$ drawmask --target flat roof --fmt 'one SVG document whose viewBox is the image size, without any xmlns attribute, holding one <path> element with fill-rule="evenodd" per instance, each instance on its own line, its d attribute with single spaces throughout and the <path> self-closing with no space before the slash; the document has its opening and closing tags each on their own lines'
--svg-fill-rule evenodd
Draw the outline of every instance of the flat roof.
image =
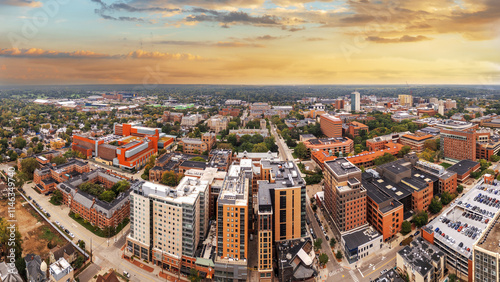
<svg viewBox="0 0 500 282">
<path fill-rule="evenodd" d="M 453 171 L 457 173 L 458 175 L 462 175 L 466 173 L 474 167 L 480 163 L 470 160 L 461 160 L 461 161 L 455 164 L 448 168 L 449 171 Z"/>
<path fill-rule="evenodd" d="M 361 170 L 345 158 L 337 158 L 337 159 L 330 161 L 325 162 L 325 166 L 329 167 L 334 173 L 340 176 L 340 175 L 344 175 L 352 173 L 360 172 Z"/>
<path fill-rule="evenodd" d="M 382 235 L 378 231 L 371 227 L 367 227 L 367 228 L 351 233 L 343 235 L 342 236 L 343 239 L 347 248 L 350 250 L 354 249 L 371 241 L 378 238 L 382 239 Z"/>
<path fill-rule="evenodd" d="M 451 249 L 465 257 L 471 256 L 473 244 L 479 240 L 481 234 L 485 232 L 487 225 L 484 220 L 489 219 L 489 224 L 499 211 L 499 209 L 476 200 L 474 200 L 479 194 L 496 199 L 500 201 L 500 186 L 484 184 L 481 180 L 476 186 L 460 197 L 455 199 L 451 204 L 449 208 L 442 212 L 440 217 L 437 217 L 426 225 L 430 232 L 434 232 L 434 238 Z M 446 218 L 450 219 L 450 223 L 460 222 L 462 226 L 467 222 L 468 228 L 463 227 L 462 232 L 459 232 L 447 224 L 442 221 Z M 482 216 L 483 221 L 477 220 L 466 217 L 463 213 Z M 473 226 L 476 230 L 470 238 L 464 233 L 472 229 Z M 470 248 L 470 252 L 465 251 L 457 246 L 463 241 L 465 248 Z M 450 242 L 450 240 L 446 239 L 447 235 L 455 240 L 455 243 Z M 437 227 L 445 236 L 439 235 L 436 231 Z M 498 239 L 495 243 L 498 245 Z M 498 194 L 494 194 L 496 190 Z M 473 240 L 474 233 L 476 235 Z M 482 210 L 485 211 L 484 215 Z"/>
</svg>

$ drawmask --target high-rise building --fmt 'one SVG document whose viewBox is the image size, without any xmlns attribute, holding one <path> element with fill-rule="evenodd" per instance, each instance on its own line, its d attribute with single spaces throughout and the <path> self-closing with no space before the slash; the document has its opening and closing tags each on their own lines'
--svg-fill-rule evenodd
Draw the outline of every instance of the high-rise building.
<svg viewBox="0 0 500 282">
<path fill-rule="evenodd" d="M 247 265 L 248 251 L 248 245 L 247 245 L 249 233 L 248 228 L 249 216 L 249 206 L 250 180 L 241 165 L 232 164 L 222 186 L 217 202 L 217 245 L 215 263 L 215 278 L 225 281 L 246 281 L 248 273 Z"/>
<path fill-rule="evenodd" d="M 139 182 L 131 187 L 132 191 L 130 197 L 130 233 L 127 237 L 127 250 L 141 259 L 151 261 L 156 265 L 160 265 L 175 272 L 180 271 L 182 266 L 190 267 L 187 262 L 196 260 L 195 252 L 198 245 L 203 239 L 208 229 L 208 222 L 209 194 L 207 182 L 194 177 L 184 177 L 176 188 L 149 182 Z"/>
<path fill-rule="evenodd" d="M 361 226 L 366 224 L 366 190 L 361 184 L 361 170 L 345 158 L 338 158 L 331 161 L 325 162 L 324 169 L 325 189 L 325 202 L 326 208 L 332 217 L 335 225 L 340 232 L 344 232 Z"/>
<path fill-rule="evenodd" d="M 320 116 L 320 126 L 321 130 L 326 136 L 331 138 L 336 137 L 342 137 L 342 120 L 336 116 L 335 116 L 328 114 L 324 114 Z"/>
<path fill-rule="evenodd" d="M 257 221 L 258 227 L 257 232 L 258 256 L 257 254 L 258 262 L 258 270 L 260 274 L 260 281 L 272 281 L 273 272 L 272 253 L 273 241 L 274 241 L 272 233 L 273 227 L 273 212 L 271 194 L 269 189 L 264 187 L 258 191 L 258 200 Z"/>
<path fill-rule="evenodd" d="M 342 110 L 344 109 L 344 100 L 341 98 L 337 98 L 339 99 L 335 100 L 335 109 Z"/>
<path fill-rule="evenodd" d="M 413 99 L 412 95 L 400 95 L 398 96 L 399 100 L 399 104 L 405 106 L 412 107 L 413 103 Z"/>
<path fill-rule="evenodd" d="M 263 180 L 257 181 L 258 185 L 257 206 L 258 261 L 258 266 L 260 281 L 271 281 L 273 274 L 273 242 L 284 242 L 290 240 L 301 238 L 306 236 L 305 214 L 305 202 L 306 184 L 300 175 L 297 168 L 293 162 L 272 161 L 268 160 L 261 160 L 261 173 Z"/>
<path fill-rule="evenodd" d="M 442 128 L 440 132 L 441 150 L 445 159 L 453 161 L 468 160 L 476 161 L 476 142 L 477 134 L 475 129 L 459 130 Z"/>
<path fill-rule="evenodd" d="M 356 91 L 351 93 L 351 111 L 356 111 L 356 112 L 360 111 L 360 93 Z"/>
<path fill-rule="evenodd" d="M 263 181 L 258 181 L 259 189 L 259 194 L 262 189 L 269 189 L 271 197 L 274 217 L 273 221 L 274 227 L 273 236 L 275 241 L 283 240 L 287 240 L 304 237 L 306 235 L 305 220 L 306 184 L 300 175 L 298 169 L 293 162 L 289 162 L 261 160 L 262 168 Z"/>
</svg>

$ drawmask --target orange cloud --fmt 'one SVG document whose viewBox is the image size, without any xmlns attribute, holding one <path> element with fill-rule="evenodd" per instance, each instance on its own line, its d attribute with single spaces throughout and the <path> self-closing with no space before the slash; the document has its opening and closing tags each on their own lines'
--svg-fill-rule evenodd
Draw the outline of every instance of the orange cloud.
<svg viewBox="0 0 500 282">
<path fill-rule="evenodd" d="M 198 60 L 202 57 L 186 53 L 173 53 L 151 52 L 140 50 L 133 51 L 125 55 L 122 54 L 114 55 L 98 53 L 92 51 L 82 50 L 70 52 L 65 52 L 50 50 L 45 50 L 37 48 L 23 49 L 12 48 L 8 49 L 0 49 L 0 57 L 30 58 L 49 58 L 53 59 L 62 58 L 69 58 L 78 59 L 82 58 L 93 59 L 121 59 L 126 58 L 149 59 L 162 59 L 185 60 Z"/>
</svg>

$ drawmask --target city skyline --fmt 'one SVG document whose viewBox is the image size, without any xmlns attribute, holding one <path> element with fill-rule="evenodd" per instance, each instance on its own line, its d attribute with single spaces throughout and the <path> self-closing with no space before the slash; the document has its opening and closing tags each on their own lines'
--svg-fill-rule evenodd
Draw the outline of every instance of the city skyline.
<svg viewBox="0 0 500 282">
<path fill-rule="evenodd" d="M 499 19 L 500 5 L 493 0 L 473 1 L 422 1 L 406 3 L 387 1 L 350 1 L 264 0 L 184 1 L 133 1 L 123 2 L 95 0 L 91 1 L 31 1 L 1 0 L 0 79 L 0 85 L 83 84 L 347 84 L 360 83 L 369 84 L 456 84 L 499 84 L 500 58 L 497 51 L 500 41 Z"/>
</svg>

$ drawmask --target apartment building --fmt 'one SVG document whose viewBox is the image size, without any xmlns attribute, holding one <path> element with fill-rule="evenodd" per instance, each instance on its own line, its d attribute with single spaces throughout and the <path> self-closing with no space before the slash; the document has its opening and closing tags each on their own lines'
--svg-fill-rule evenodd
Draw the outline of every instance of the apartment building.
<svg viewBox="0 0 500 282">
<path fill-rule="evenodd" d="M 30 158 L 35 158 L 41 166 L 48 164 L 51 162 L 52 158 L 59 156 L 62 156 L 62 152 L 54 150 L 44 152 L 27 157 L 23 158 L 18 158 L 17 161 L 18 170 L 22 170 L 22 160 Z"/>
<path fill-rule="evenodd" d="M 366 224 L 366 190 L 361 184 L 361 170 L 345 158 L 339 158 L 325 163 L 324 170 L 324 178 L 325 204 L 326 208 L 330 214 L 336 227 L 341 233 Z"/>
<path fill-rule="evenodd" d="M 350 94 L 351 102 L 351 111 L 355 112 L 359 112 L 361 108 L 360 107 L 360 93 L 356 91 Z"/>
<path fill-rule="evenodd" d="M 328 114 L 324 114 L 320 116 L 320 127 L 323 134 L 330 138 L 333 138 L 342 137 L 342 120 L 339 118 L 335 116 Z"/>
<path fill-rule="evenodd" d="M 248 254 L 248 238 L 249 234 L 248 230 L 249 218 L 249 204 L 250 182 L 241 166 L 233 164 L 230 168 L 225 179 L 217 201 L 217 245 L 215 261 L 215 279 L 225 281 L 246 281 L 248 274 L 247 262 Z"/>
<path fill-rule="evenodd" d="M 447 160 L 456 162 L 462 160 L 469 160 L 476 161 L 476 134 L 475 129 L 466 130 L 462 131 L 450 129 L 446 129 L 442 128 L 440 133 L 441 149 L 443 153 L 443 157 Z"/>
<path fill-rule="evenodd" d="M 400 105 L 405 106 L 412 107 L 413 105 L 413 99 L 412 95 L 398 95 L 399 103 Z"/>
<path fill-rule="evenodd" d="M 260 194 L 261 189 L 269 189 L 270 194 L 272 199 L 272 203 L 274 231 L 273 237 L 275 241 L 295 239 L 306 236 L 305 220 L 306 184 L 300 175 L 299 171 L 293 162 L 289 162 L 261 160 L 262 172 L 262 180 L 258 182 L 258 189 Z"/>
<path fill-rule="evenodd" d="M 443 252 L 434 246 L 425 241 L 422 237 L 418 237 L 412 241 L 410 246 L 406 246 L 401 250 L 397 252 L 396 261 L 397 268 L 408 275 L 409 281 L 422 282 L 435 282 L 442 281 L 445 276 L 446 259 L 447 257 L 444 252 Z"/>
<path fill-rule="evenodd" d="M 214 146 L 216 142 L 216 134 L 212 133 L 204 133 L 200 139 L 194 138 L 183 138 L 179 141 L 179 145 L 182 146 L 183 152 L 183 153 L 190 154 L 202 154 L 203 152 L 211 150 Z"/>
<path fill-rule="evenodd" d="M 110 202 L 102 201 L 97 197 L 81 190 L 77 188 L 85 182 L 98 183 L 102 185 L 105 189 L 109 189 L 118 182 L 126 179 L 110 173 L 103 169 L 99 169 L 77 176 L 73 177 L 66 181 L 57 185 L 57 189 L 62 193 L 63 199 L 62 203 L 70 208 L 70 210 L 93 225 L 103 229 L 107 227 L 116 227 L 129 217 L 130 209 L 129 190 L 119 193 L 115 199 Z"/>
<path fill-rule="evenodd" d="M 258 192 L 257 226 L 257 236 L 258 252 L 257 257 L 258 261 L 259 281 L 272 281 L 274 276 L 273 267 L 273 241 L 274 241 L 272 233 L 273 227 L 273 210 L 270 189 L 266 187 L 262 187 Z"/>
<path fill-rule="evenodd" d="M 52 191 L 56 189 L 57 184 L 61 183 L 71 178 L 76 176 L 90 171 L 90 167 L 87 162 L 84 162 L 78 159 L 69 159 L 66 163 L 58 165 L 52 164 L 48 164 L 40 168 L 35 170 L 33 176 L 33 181 L 36 185 L 35 188 L 42 193 L 46 193 Z"/>
<path fill-rule="evenodd" d="M 219 110 L 219 115 L 226 116 L 238 117 L 241 111 L 241 110 L 237 108 L 227 107 L 228 108 L 223 108 Z"/>
<path fill-rule="evenodd" d="M 189 275 L 189 269 L 195 267 L 196 255 L 196 249 L 198 245 L 204 238 L 208 229 L 208 182 L 195 177 L 184 177 L 176 188 L 150 182 L 143 181 L 133 186 L 130 196 L 131 217 L 130 233 L 127 237 L 127 247 L 129 255 L 133 254 L 141 259 L 151 261 L 155 264 L 174 272 L 179 272 Z"/>
</svg>

